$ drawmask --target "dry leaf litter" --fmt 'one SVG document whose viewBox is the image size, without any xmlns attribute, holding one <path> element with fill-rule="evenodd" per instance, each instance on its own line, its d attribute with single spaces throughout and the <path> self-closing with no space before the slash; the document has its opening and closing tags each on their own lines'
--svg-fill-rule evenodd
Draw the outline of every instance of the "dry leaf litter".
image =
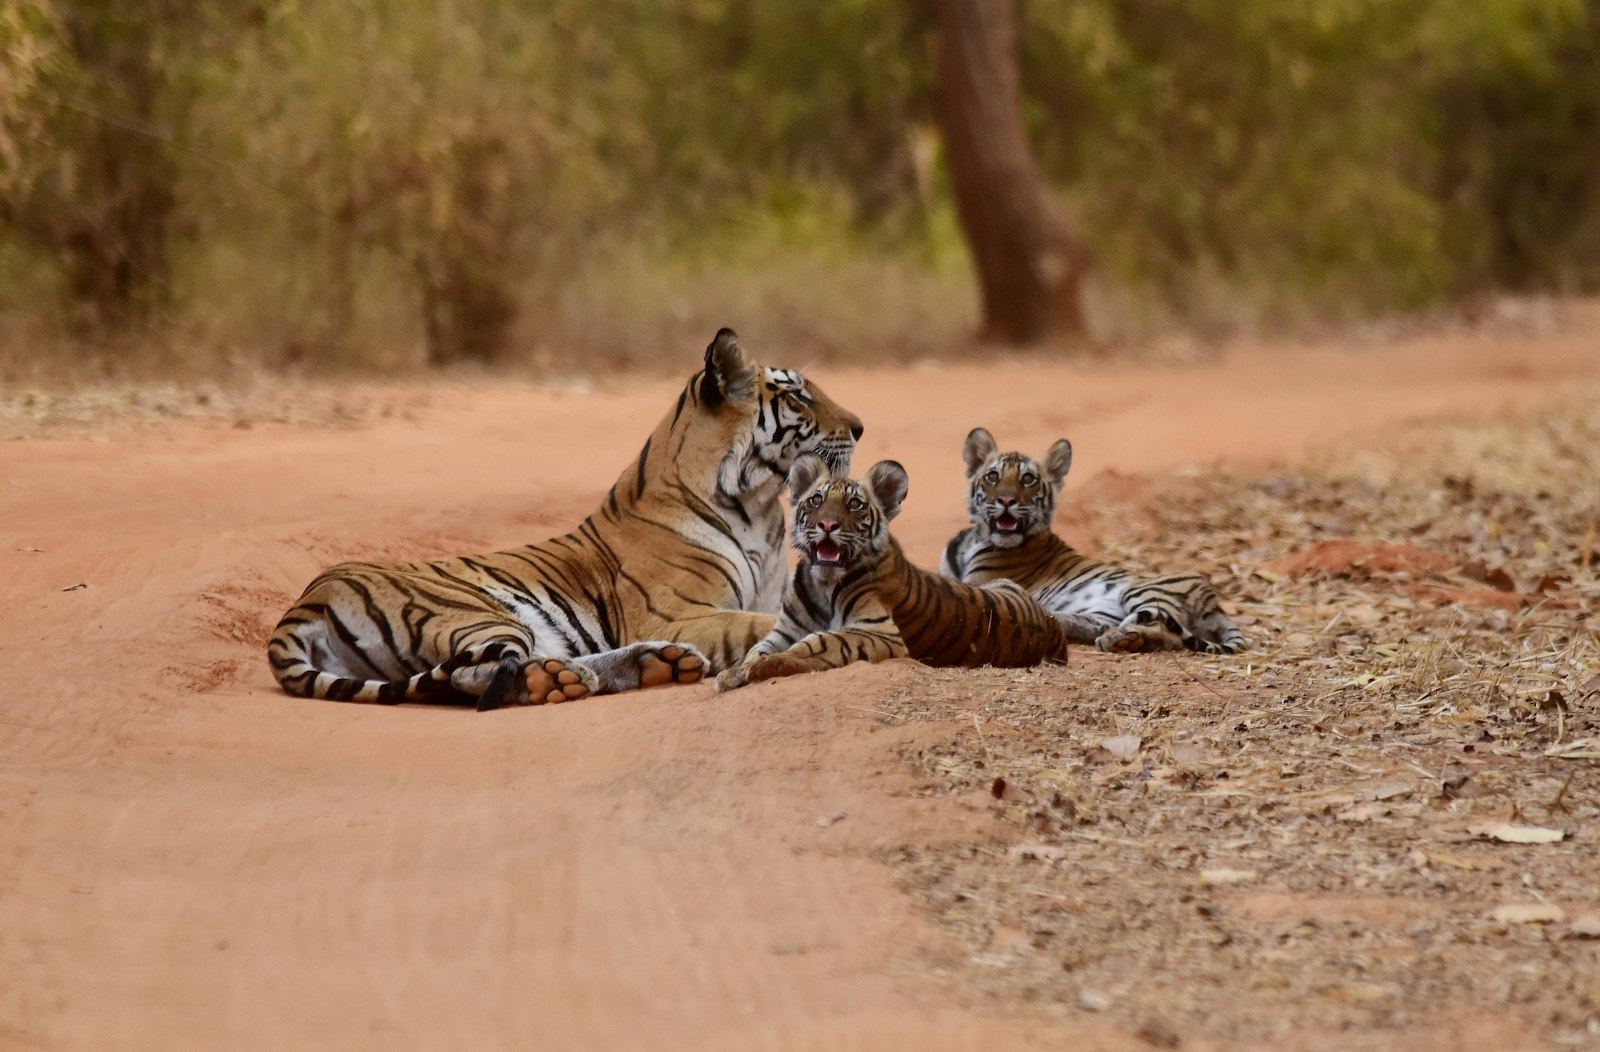
<svg viewBox="0 0 1600 1052">
<path fill-rule="evenodd" d="M 1138 1036 L 1149 1032 L 1194 1046 L 1284 1042 L 1307 1026 L 1378 1039 L 1467 1011 L 1513 1016 L 1539 1042 L 1600 1048 L 1600 577 L 1600 400 L 1495 424 L 1462 424 L 1400 434 L 1383 449 L 1324 456 L 1306 470 L 1260 479 L 1209 473 L 1164 487 L 1152 498 L 1071 510 L 1063 519 L 1099 536 L 1108 559 L 1153 570 L 1206 569 L 1253 643 L 1237 657 L 1163 653 L 1119 658 L 1076 651 L 1071 665 L 1032 671 L 917 669 L 908 687 L 875 704 L 889 722 L 949 721 L 949 731 L 904 753 L 919 779 L 913 792 L 992 813 L 992 838 L 902 845 L 881 852 L 960 950 L 916 962 L 947 977 L 956 996 L 1012 1011 L 1093 1012 Z"/>
</svg>

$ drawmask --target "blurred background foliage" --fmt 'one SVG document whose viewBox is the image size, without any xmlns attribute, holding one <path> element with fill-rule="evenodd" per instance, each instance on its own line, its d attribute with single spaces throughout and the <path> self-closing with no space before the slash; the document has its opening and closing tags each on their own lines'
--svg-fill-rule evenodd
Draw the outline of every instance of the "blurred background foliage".
<svg viewBox="0 0 1600 1052">
<path fill-rule="evenodd" d="M 13 377 L 65 360 L 77 368 L 402 368 L 464 360 L 588 370 L 681 354 L 724 323 L 840 358 L 940 352 L 970 340 L 977 300 L 942 161 L 930 57 L 931 11 L 920 0 L 543 0 L 539 2 L 358 0 L 0 0 L 0 361 Z M 1090 318 L 1100 339 L 1125 343 L 1174 329 L 1217 335 L 1409 310 L 1496 290 L 1582 293 L 1600 286 L 1600 0 L 1021 0 L 1020 63 L 1031 143 L 1095 260 Z"/>
</svg>

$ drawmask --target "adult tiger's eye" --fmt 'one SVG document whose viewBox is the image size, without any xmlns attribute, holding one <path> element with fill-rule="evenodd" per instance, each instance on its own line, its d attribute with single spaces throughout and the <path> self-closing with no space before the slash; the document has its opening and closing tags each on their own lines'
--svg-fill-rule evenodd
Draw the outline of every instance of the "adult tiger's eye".
<svg viewBox="0 0 1600 1052">
<path fill-rule="evenodd" d="M 996 470 L 991 470 L 985 474 L 984 481 L 992 485 L 997 484 L 1000 480 L 1000 473 Z"/>
<path fill-rule="evenodd" d="M 1039 480 L 1037 476 L 1032 473 L 1026 473 L 1022 476 L 1021 481 L 1024 486 L 1031 487 L 1037 484 Z"/>
</svg>

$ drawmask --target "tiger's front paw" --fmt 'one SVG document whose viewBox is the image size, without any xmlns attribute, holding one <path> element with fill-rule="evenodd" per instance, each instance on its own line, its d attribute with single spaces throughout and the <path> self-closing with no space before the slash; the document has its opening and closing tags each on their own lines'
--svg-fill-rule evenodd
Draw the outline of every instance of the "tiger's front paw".
<svg viewBox="0 0 1600 1052">
<path fill-rule="evenodd" d="M 746 686 L 749 682 L 749 665 L 740 665 L 726 669 L 715 678 L 714 685 L 714 692 L 721 693 L 731 691 Z"/>
<path fill-rule="evenodd" d="M 690 684 L 698 682 L 704 677 L 707 667 L 706 658 L 695 648 L 686 644 L 668 643 L 648 648 L 639 655 L 640 685 L 645 688 L 675 684 Z"/>
</svg>

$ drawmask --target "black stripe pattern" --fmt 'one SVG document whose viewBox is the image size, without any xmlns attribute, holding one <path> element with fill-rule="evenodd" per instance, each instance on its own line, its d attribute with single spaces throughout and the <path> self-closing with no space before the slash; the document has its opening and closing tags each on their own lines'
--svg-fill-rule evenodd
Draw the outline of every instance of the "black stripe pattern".
<svg viewBox="0 0 1600 1052">
<path fill-rule="evenodd" d="M 801 557 L 789 580 L 781 613 L 771 633 L 756 645 L 737 668 L 723 672 L 716 684 L 723 691 L 766 679 L 906 656 L 934 665 L 1019 667 L 1066 660 L 1066 639 L 1058 621 L 1023 589 L 1007 581 L 978 587 L 932 574 L 909 563 L 887 524 L 898 511 L 908 486 L 903 468 L 893 461 L 879 462 L 861 482 L 831 475 L 815 458 L 804 458 L 794 467 L 790 485 L 794 496 L 792 544 Z"/>
<path fill-rule="evenodd" d="M 969 434 L 965 451 L 969 484 L 969 525 L 946 544 L 940 570 L 947 577 L 973 583 L 1015 581 L 1058 617 L 1070 641 L 1113 652 L 1177 648 L 1235 654 L 1246 647 L 1244 636 L 1223 610 L 1214 587 L 1202 576 L 1190 573 L 1148 576 L 1083 556 L 1050 529 L 1059 489 L 1071 465 L 1071 446 L 1064 438 L 1053 445 L 1043 462 L 1016 452 L 998 452 L 988 432 L 980 427 Z"/>
<path fill-rule="evenodd" d="M 784 585 L 782 483 L 795 457 L 812 452 L 847 468 L 861 422 L 796 371 L 760 367 L 746 358 L 731 330 L 722 330 L 707 349 L 704 367 L 693 375 L 594 513 L 569 534 L 501 552 L 407 564 L 343 563 L 321 573 L 282 619 L 268 644 L 268 660 L 283 689 L 296 696 L 388 704 L 406 701 L 501 704 L 533 701 L 515 674 L 535 666 L 572 670 L 585 688 L 601 693 L 641 686 L 641 672 L 628 658 L 636 648 L 670 643 L 704 660 L 712 671 L 732 665 L 771 629 Z"/>
</svg>

